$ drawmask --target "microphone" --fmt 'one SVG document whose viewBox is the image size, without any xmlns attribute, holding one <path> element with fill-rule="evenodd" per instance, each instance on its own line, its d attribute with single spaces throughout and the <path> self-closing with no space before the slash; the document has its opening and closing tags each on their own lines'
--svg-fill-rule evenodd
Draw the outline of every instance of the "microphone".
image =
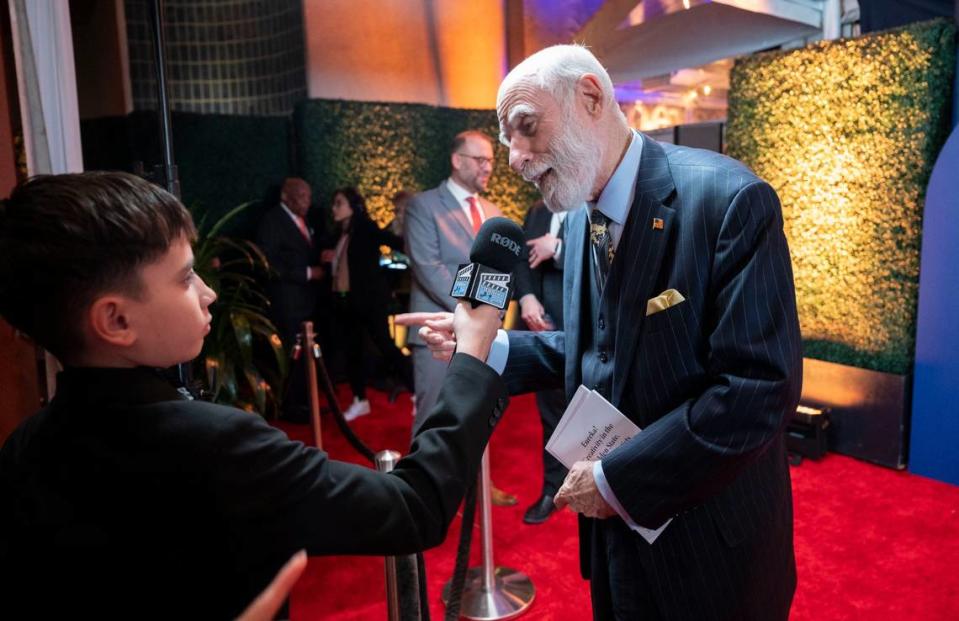
<svg viewBox="0 0 959 621">
<path fill-rule="evenodd" d="M 511 273 L 514 268 L 525 256 L 525 237 L 523 231 L 517 224 L 505 217 L 493 217 L 485 221 L 479 229 L 470 251 L 470 263 L 459 266 L 450 294 L 454 298 L 472 301 L 474 308 L 480 304 L 487 304 L 504 311 L 508 305 L 514 291 L 514 281 Z"/>
</svg>

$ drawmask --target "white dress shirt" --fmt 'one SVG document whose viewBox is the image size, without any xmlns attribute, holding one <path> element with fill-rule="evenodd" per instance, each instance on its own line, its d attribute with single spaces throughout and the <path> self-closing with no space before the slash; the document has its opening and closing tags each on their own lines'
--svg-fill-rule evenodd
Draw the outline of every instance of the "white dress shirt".
<svg viewBox="0 0 959 621">
<path fill-rule="evenodd" d="M 481 216 L 481 223 L 486 220 L 486 214 L 478 194 L 470 192 L 461 186 L 451 178 L 447 179 L 447 187 L 462 209 L 467 217 L 467 221 L 474 225 L 471 213 L 470 205 L 467 199 L 472 196 L 475 200 Z"/>
</svg>

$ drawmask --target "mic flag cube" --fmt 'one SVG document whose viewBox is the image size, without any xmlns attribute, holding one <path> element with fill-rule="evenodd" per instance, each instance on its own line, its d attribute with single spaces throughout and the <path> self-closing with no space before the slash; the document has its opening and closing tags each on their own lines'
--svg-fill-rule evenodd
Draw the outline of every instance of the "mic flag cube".
<svg viewBox="0 0 959 621">
<path fill-rule="evenodd" d="M 514 286 L 512 274 L 499 271 L 478 263 L 460 264 L 450 293 L 451 297 L 470 300 L 475 303 L 481 303 L 496 307 L 501 310 L 505 310 L 509 304 L 513 294 Z"/>
</svg>

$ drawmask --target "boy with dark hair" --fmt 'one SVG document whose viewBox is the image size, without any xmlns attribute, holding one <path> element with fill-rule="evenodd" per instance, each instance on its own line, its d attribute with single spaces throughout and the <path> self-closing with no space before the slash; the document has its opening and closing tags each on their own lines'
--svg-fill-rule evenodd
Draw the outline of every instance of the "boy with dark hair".
<svg viewBox="0 0 959 621">
<path fill-rule="evenodd" d="M 140 178 L 122 173 L 87 173 L 36 177 L 17 187 L 0 208 L 0 315 L 55 354 L 64 364 L 52 403 L 19 426 L 0 451 L 0 582 L 4 590 L 0 606 L 3 618 L 97 617 L 222 619 L 236 616 L 295 551 L 304 548 L 312 554 L 404 554 L 441 543 L 468 482 L 474 480 L 483 448 L 507 401 L 500 377 L 484 363 L 500 320 L 496 309 L 459 307 L 455 326 L 459 345 L 437 406 L 415 440 L 410 453 L 389 475 L 329 459 L 324 452 L 290 440 L 252 413 L 186 398 L 155 371 L 197 357 L 209 325 L 214 293 L 194 272 L 191 245 L 195 230 L 189 214 L 173 196 Z"/>
</svg>

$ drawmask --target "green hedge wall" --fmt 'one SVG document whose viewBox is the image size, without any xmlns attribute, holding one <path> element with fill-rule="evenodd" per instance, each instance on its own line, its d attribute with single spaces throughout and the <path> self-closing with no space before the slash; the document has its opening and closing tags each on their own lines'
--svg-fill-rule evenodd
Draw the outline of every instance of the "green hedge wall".
<svg viewBox="0 0 959 621">
<path fill-rule="evenodd" d="M 191 209 L 198 220 L 205 218 L 211 221 L 237 205 L 252 201 L 261 201 L 233 222 L 226 232 L 245 237 L 251 236 L 262 210 L 272 202 L 284 177 L 292 174 L 291 121 L 288 117 L 259 117 L 186 113 L 174 113 L 172 117 L 174 160 L 178 167 L 183 202 Z M 81 123 L 84 163 L 87 170 L 132 170 L 134 162 L 141 161 L 149 168 L 162 161 L 157 114 L 148 112 L 137 112 L 124 117 L 86 120 Z"/>
<path fill-rule="evenodd" d="M 401 189 L 419 191 L 433 187 L 449 175 L 449 146 L 455 133 L 471 128 L 479 129 L 493 138 L 496 163 L 487 196 L 513 218 L 520 221 L 528 207 L 539 198 L 535 189 L 509 170 L 507 150 L 497 142 L 498 126 L 494 111 L 444 108 L 414 104 L 386 104 L 312 99 L 299 105 L 292 119 L 285 117 L 255 117 L 174 113 L 172 119 L 175 158 L 180 176 L 183 200 L 198 218 L 213 219 L 242 202 L 260 201 L 233 223 L 226 233 L 251 238 L 261 213 L 277 200 L 279 183 L 292 173 L 304 177 L 314 188 L 314 203 L 327 212 L 334 188 L 355 184 L 367 198 L 372 216 L 383 225 L 392 218 L 391 196 Z M 156 113 L 137 112 L 125 117 L 86 120 L 81 123 L 85 167 L 89 170 L 132 170 L 134 162 L 141 161 L 149 167 L 162 161 Z"/>
<path fill-rule="evenodd" d="M 465 129 L 475 128 L 487 133 L 493 141 L 496 159 L 494 170 L 486 196 L 503 210 L 505 215 L 520 221 L 528 207 L 539 198 L 537 191 L 509 169 L 507 149 L 497 142 L 498 126 L 495 111 L 443 108 L 417 104 L 373 103 L 333 100 L 310 100 L 299 105 L 294 114 L 299 171 L 314 189 L 314 201 L 327 208 L 334 188 L 355 184 L 367 199 L 371 214 L 381 225 L 392 219 L 391 196 L 401 189 L 420 191 L 434 187 L 450 174 L 449 148 L 454 136 Z"/>
<path fill-rule="evenodd" d="M 886 372 L 909 373 L 913 366 L 923 201 L 925 189 L 936 156 L 946 137 L 955 60 L 955 25 L 939 19 L 853 39 L 825 42 L 799 50 L 761 54 L 737 62 L 731 75 L 727 137 L 729 155 L 744 162 L 773 185 L 782 200 L 786 231 L 791 248 L 805 353 L 809 357 Z"/>
</svg>

